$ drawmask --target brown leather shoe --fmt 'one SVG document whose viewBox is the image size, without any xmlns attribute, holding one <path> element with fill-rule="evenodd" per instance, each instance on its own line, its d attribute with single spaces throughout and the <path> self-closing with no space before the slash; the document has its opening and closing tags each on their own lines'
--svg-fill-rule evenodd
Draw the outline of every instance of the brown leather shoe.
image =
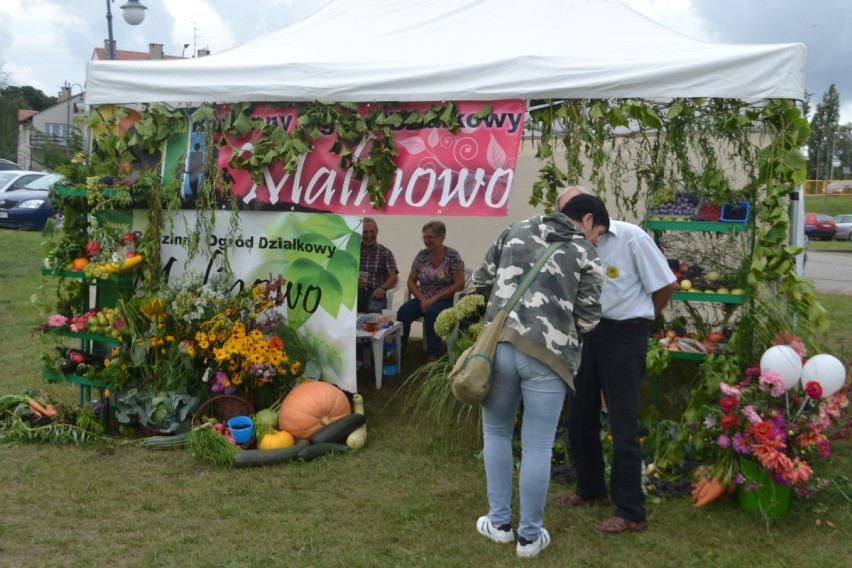
<svg viewBox="0 0 852 568">
<path fill-rule="evenodd" d="M 598 533 L 612 535 L 633 532 L 641 532 L 647 530 L 649 525 L 647 521 L 631 521 L 617 516 L 613 516 L 594 525 L 593 530 Z"/>
<path fill-rule="evenodd" d="M 555 498 L 554 503 L 557 507 L 571 508 L 601 505 L 609 505 L 610 501 L 607 496 L 591 499 L 587 499 L 580 496 L 575 493 L 561 495 Z"/>
</svg>

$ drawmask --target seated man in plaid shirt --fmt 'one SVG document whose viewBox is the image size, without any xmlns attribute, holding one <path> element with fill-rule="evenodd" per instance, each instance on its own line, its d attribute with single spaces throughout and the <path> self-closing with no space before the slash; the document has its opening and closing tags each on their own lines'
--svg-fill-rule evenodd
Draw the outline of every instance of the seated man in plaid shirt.
<svg viewBox="0 0 852 568">
<path fill-rule="evenodd" d="M 362 313 L 380 313 L 383 309 L 388 308 L 386 294 L 387 290 L 394 287 L 397 282 L 398 268 L 392 252 L 386 247 L 377 243 L 378 230 L 376 221 L 372 218 L 366 216 L 363 221 L 363 227 L 360 257 L 360 272 L 358 286 L 357 312 Z"/>
</svg>

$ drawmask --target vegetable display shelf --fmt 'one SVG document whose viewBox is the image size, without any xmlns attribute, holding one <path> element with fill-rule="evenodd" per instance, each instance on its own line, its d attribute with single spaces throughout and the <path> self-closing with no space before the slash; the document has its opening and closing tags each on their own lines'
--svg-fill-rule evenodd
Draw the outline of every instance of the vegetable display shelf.
<svg viewBox="0 0 852 568">
<path fill-rule="evenodd" d="M 136 266 L 133 268 L 110 276 L 106 279 L 87 279 L 84 272 L 59 269 L 54 269 L 42 268 L 42 276 L 50 276 L 79 279 L 88 285 L 104 287 L 135 289 Z"/>
<path fill-rule="evenodd" d="M 681 351 L 669 351 L 668 354 L 670 358 L 674 359 L 697 360 L 702 360 L 708 356 L 708 354 L 702 353 L 696 353 Z"/>
<path fill-rule="evenodd" d="M 672 300 L 677 300 L 691 302 L 710 302 L 732 304 L 742 304 L 745 300 L 744 294 L 726 294 L 699 292 L 695 292 L 675 291 L 672 296 Z"/>
<path fill-rule="evenodd" d="M 63 197 L 86 199 L 88 198 L 88 191 L 85 187 L 65 186 L 59 186 L 55 188 L 56 195 Z M 113 197 L 119 193 L 117 191 L 108 189 L 99 189 L 98 192 L 106 197 Z M 144 204 L 143 195 L 133 194 L 134 203 L 138 203 L 141 208 Z"/>
<path fill-rule="evenodd" d="M 57 330 L 52 332 L 60 336 L 70 337 L 93 342 L 113 344 L 120 344 L 123 342 L 118 338 L 97 334 L 82 332 L 76 332 L 64 330 Z"/>
<path fill-rule="evenodd" d="M 749 228 L 748 223 L 716 222 L 704 221 L 670 221 L 650 219 L 645 219 L 642 224 L 643 228 L 647 230 L 662 231 L 691 231 L 714 232 L 745 232 Z"/>
<path fill-rule="evenodd" d="M 753 225 L 747 220 L 743 222 L 738 222 L 674 220 L 666 220 L 653 216 L 642 221 L 641 225 L 645 230 L 659 233 L 664 232 L 707 232 L 732 234 L 750 232 Z M 671 301 L 696 302 L 737 305 L 741 305 L 746 302 L 747 296 L 743 294 L 723 294 L 702 292 L 676 291 L 672 294 Z M 669 351 L 667 356 L 671 359 L 702 361 L 711 354 L 680 351 Z M 659 376 L 651 376 L 652 404 L 657 404 Z M 752 248 L 754 245 L 754 236 L 752 232 Z"/>
<path fill-rule="evenodd" d="M 43 371 L 43 377 L 49 382 L 67 382 L 77 385 L 78 397 L 78 404 L 84 404 L 94 399 L 91 392 L 93 388 L 98 390 L 98 398 L 102 398 L 105 394 L 105 391 L 111 388 L 111 386 L 94 380 L 85 376 L 73 374 L 64 374 L 53 371 Z"/>
</svg>

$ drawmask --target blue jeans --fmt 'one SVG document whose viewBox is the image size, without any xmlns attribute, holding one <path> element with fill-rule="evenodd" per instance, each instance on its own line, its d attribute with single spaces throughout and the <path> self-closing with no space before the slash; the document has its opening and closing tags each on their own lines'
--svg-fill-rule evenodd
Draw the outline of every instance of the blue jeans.
<svg viewBox="0 0 852 568">
<path fill-rule="evenodd" d="M 442 311 L 452 307 L 452 299 L 437 300 L 429 307 L 425 313 L 421 310 L 420 301 L 415 298 L 411 298 L 400 307 L 397 314 L 397 319 L 403 324 L 402 343 L 402 352 L 406 350 L 412 322 L 423 316 L 423 332 L 428 354 L 437 357 L 441 355 L 441 339 L 434 330 L 434 325 L 438 315 Z"/>
<path fill-rule="evenodd" d="M 556 430 L 567 389 L 566 383 L 545 364 L 517 350 L 510 343 L 499 343 L 497 348 L 492 386 L 483 403 L 484 456 L 489 506 L 488 517 L 494 525 L 511 524 L 514 463 L 513 465 L 512 442 L 516 414 L 522 398 L 524 403 L 521 430 L 522 456 L 519 481 L 520 520 L 517 533 L 524 538 L 532 541 L 540 535 L 551 473 L 551 456 Z"/>
</svg>

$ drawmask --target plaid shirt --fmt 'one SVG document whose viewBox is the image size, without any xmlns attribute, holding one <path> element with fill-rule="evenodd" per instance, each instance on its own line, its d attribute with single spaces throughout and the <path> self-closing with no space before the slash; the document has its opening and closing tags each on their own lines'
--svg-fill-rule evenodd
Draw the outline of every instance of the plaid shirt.
<svg viewBox="0 0 852 568">
<path fill-rule="evenodd" d="M 390 272 L 399 272 L 397 266 L 393 253 L 386 247 L 377 242 L 367 254 L 362 246 L 360 258 L 360 271 L 364 271 L 368 272 L 366 288 L 370 290 L 374 289 L 380 286 L 386 281 L 387 277 Z"/>
</svg>

